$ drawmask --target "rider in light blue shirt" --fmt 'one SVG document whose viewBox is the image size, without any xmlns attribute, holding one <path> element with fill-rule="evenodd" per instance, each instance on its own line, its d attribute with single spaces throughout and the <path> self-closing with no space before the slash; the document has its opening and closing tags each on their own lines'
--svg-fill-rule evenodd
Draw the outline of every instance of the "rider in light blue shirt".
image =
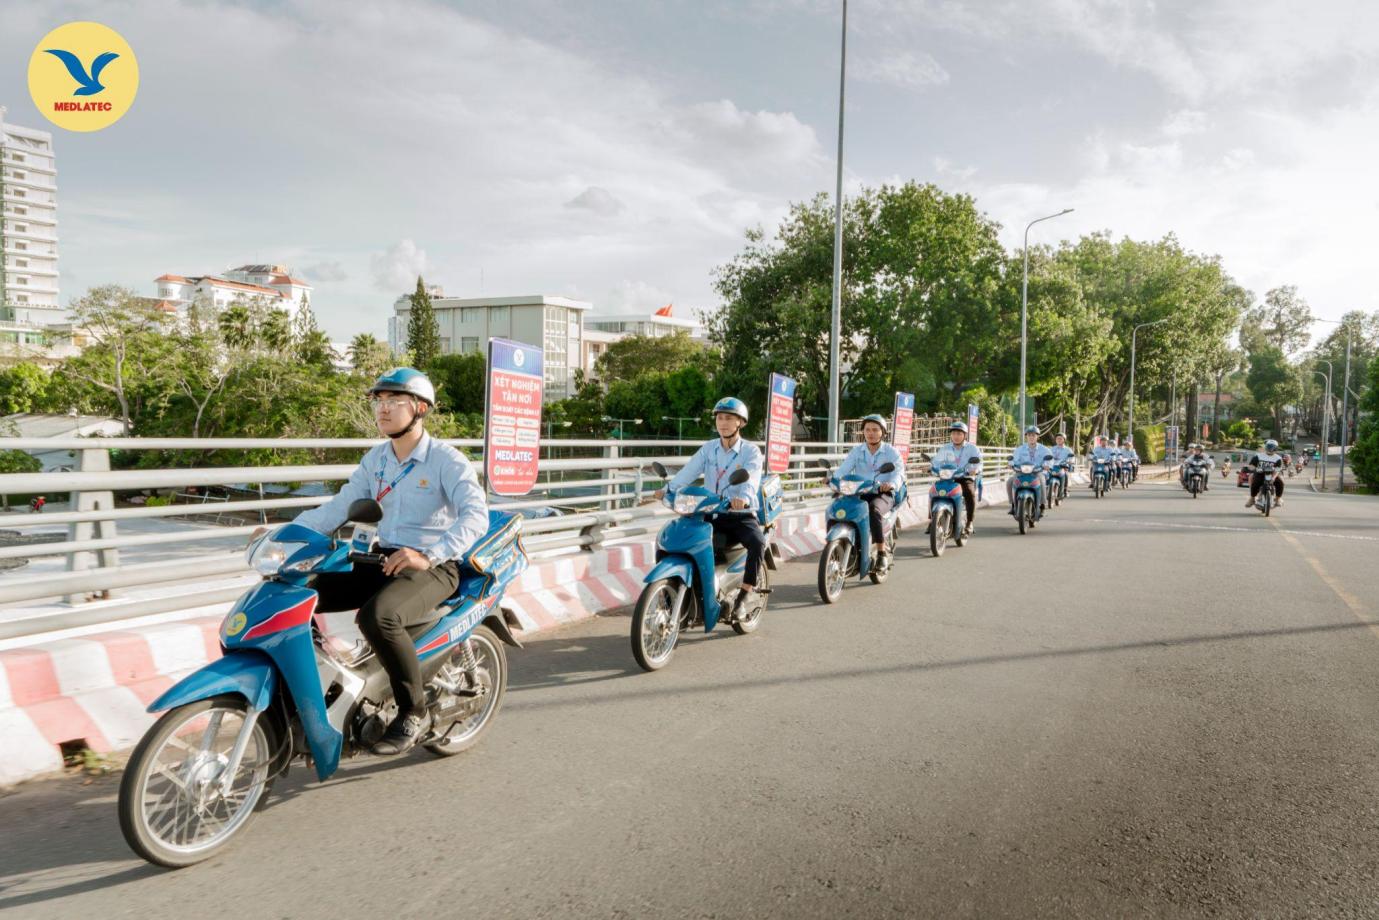
<svg viewBox="0 0 1379 920">
<path fill-rule="evenodd" d="M 966 509 L 966 532 L 973 533 L 977 496 L 977 491 L 974 481 L 981 475 L 982 455 L 977 445 L 968 441 L 968 427 L 963 421 L 953 421 L 949 427 L 950 443 L 941 446 L 931 456 L 931 470 L 935 475 L 943 465 L 952 466 L 959 479 Z"/>
<path fill-rule="evenodd" d="M 836 478 L 840 480 L 850 475 L 876 481 L 878 493 L 868 497 L 870 536 L 879 565 L 887 553 L 886 544 L 885 519 L 892 509 L 904 478 L 904 461 L 898 449 L 886 441 L 887 425 L 883 415 L 873 414 L 863 418 L 862 431 L 864 440 L 850 451 L 837 471 Z M 888 463 L 895 467 L 890 473 L 879 473 L 878 469 Z"/>
<path fill-rule="evenodd" d="M 1053 458 L 1050 448 L 1038 443 L 1038 426 L 1031 425 L 1025 429 L 1025 442 L 1017 447 L 1013 453 L 1010 463 L 1011 470 L 1018 470 L 1020 466 L 1027 464 L 1033 465 L 1040 473 L 1037 487 L 1036 503 L 1042 505 L 1044 480 L 1042 465 L 1044 460 Z M 1011 475 L 1006 482 L 1008 498 L 1011 503 L 1011 515 L 1015 514 L 1014 503 L 1015 477 Z"/>
<path fill-rule="evenodd" d="M 1064 433 L 1060 432 L 1055 437 L 1055 445 L 1049 449 L 1056 463 L 1062 463 L 1066 460 L 1075 460 L 1075 453 L 1066 443 L 1066 437 Z"/>
</svg>

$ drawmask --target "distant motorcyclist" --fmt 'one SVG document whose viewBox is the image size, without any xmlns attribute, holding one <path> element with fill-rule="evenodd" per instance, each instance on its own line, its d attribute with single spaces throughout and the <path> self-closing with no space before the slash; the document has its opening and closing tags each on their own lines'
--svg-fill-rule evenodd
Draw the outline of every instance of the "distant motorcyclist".
<svg viewBox="0 0 1379 920">
<path fill-rule="evenodd" d="M 870 532 L 878 567 L 887 553 L 884 528 L 885 517 L 894 506 L 896 496 L 904 479 L 904 461 L 897 449 L 884 440 L 887 434 L 887 425 L 884 417 L 878 414 L 870 414 L 862 420 L 863 441 L 851 450 L 837 471 L 837 478 L 855 475 L 877 482 L 878 492 L 865 497 L 869 507 Z M 878 473 L 879 468 L 889 463 L 895 467 L 890 473 Z"/>
<path fill-rule="evenodd" d="M 1204 491 L 1209 491 L 1209 475 L 1214 466 L 1214 462 L 1211 456 L 1204 453 L 1204 446 L 1198 442 L 1190 445 L 1188 455 L 1180 466 L 1180 483 L 1186 490 L 1188 486 L 1187 478 L 1190 464 L 1197 462 L 1205 463 L 1205 472 L 1202 489 Z"/>
<path fill-rule="evenodd" d="M 979 447 L 967 441 L 968 427 L 964 422 L 954 421 L 949 427 L 950 443 L 942 446 L 931 456 L 931 471 L 937 474 L 941 466 L 948 465 L 953 467 L 959 480 L 966 508 L 966 520 L 965 531 L 970 535 L 974 530 L 974 521 L 976 506 L 976 491 L 974 480 L 981 472 L 982 456 Z"/>
<path fill-rule="evenodd" d="M 1042 507 L 1046 484 L 1042 466 L 1045 459 L 1052 459 L 1051 449 L 1037 442 L 1039 433 L 1037 426 L 1031 425 L 1025 429 L 1025 441 L 1014 450 L 1010 463 L 1010 469 L 1017 472 L 1022 465 L 1033 465 L 1040 474 L 1036 486 L 1036 505 Z M 1016 478 L 1012 476 L 1006 479 L 1006 488 L 1012 517 L 1017 515 L 1014 501 Z"/>
<path fill-rule="evenodd" d="M 1264 484 L 1264 476 L 1260 469 L 1267 464 L 1276 470 L 1281 469 L 1282 455 L 1278 453 L 1278 442 L 1272 438 L 1264 442 L 1263 450 L 1250 457 L 1246 465 L 1251 470 L 1250 495 L 1245 504 L 1245 508 L 1251 508 Z M 1284 488 L 1283 478 L 1276 475 L 1273 480 L 1275 496 L 1275 506 L 1281 507 Z"/>
</svg>

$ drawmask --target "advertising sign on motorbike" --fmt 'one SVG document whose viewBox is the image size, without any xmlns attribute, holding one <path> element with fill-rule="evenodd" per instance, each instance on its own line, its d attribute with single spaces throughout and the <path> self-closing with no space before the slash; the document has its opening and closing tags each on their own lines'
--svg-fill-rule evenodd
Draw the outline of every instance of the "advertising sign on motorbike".
<svg viewBox="0 0 1379 920">
<path fill-rule="evenodd" d="M 910 453 L 910 445 L 913 428 L 915 397 L 912 393 L 896 392 L 892 426 L 892 443 L 903 459 L 907 461 Z"/>
<path fill-rule="evenodd" d="M 968 434 L 967 440 L 971 443 L 978 444 L 978 431 L 979 409 L 976 404 L 969 403 L 967 412 Z"/>
<path fill-rule="evenodd" d="M 769 473 L 784 473 L 789 466 L 796 380 L 777 373 L 772 373 L 770 379 L 770 391 L 767 424 L 766 468 Z"/>
<path fill-rule="evenodd" d="M 484 466 L 486 483 L 493 495 L 520 496 L 528 493 L 537 480 L 543 391 L 543 353 L 540 347 L 492 337 L 489 342 L 487 385 L 486 384 Z"/>
</svg>

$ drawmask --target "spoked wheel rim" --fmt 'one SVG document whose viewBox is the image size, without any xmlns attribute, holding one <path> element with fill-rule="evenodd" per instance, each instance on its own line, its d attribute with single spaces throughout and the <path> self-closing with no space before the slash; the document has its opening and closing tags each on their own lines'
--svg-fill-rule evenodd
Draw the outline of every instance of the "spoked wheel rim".
<svg viewBox="0 0 1379 920">
<path fill-rule="evenodd" d="M 247 716 L 244 707 L 227 703 L 191 712 L 170 731 L 142 763 L 135 792 L 138 803 L 134 813 L 152 842 L 181 857 L 194 857 L 227 841 L 252 815 L 266 789 L 272 754 L 262 723 L 256 723 L 228 790 L 221 787 L 232 749 Z"/>
<path fill-rule="evenodd" d="M 482 731 L 493 715 L 501 698 L 505 657 L 502 651 L 489 636 L 475 632 L 468 640 L 473 651 L 475 667 L 467 671 L 462 665 L 464 644 L 457 644 L 450 652 L 451 660 L 442 668 L 446 678 L 470 691 L 476 691 L 482 703 L 475 712 L 456 722 L 448 733 L 434 746 L 442 750 L 463 745 Z"/>
<path fill-rule="evenodd" d="M 931 522 L 930 538 L 931 542 L 931 553 L 936 557 L 941 556 L 946 546 L 950 525 L 950 516 L 946 509 L 937 512 Z"/>
<path fill-rule="evenodd" d="M 676 601 L 679 592 L 674 585 L 664 582 L 654 587 L 654 594 L 647 599 L 646 614 L 642 619 L 640 637 L 641 648 L 648 661 L 655 665 L 663 664 L 671 655 L 678 639 L 680 624 Z"/>
<path fill-rule="evenodd" d="M 825 565 L 824 578 L 825 596 L 831 602 L 836 601 L 841 595 L 846 581 L 850 552 L 850 544 L 842 540 L 837 540 L 830 544 L 829 550 Z"/>
<path fill-rule="evenodd" d="M 749 593 L 744 602 L 743 611 L 732 624 L 734 631 L 741 635 L 750 633 L 755 631 L 759 625 L 767 603 L 767 591 L 769 591 L 769 577 L 764 567 L 759 573 L 757 590 Z"/>
</svg>

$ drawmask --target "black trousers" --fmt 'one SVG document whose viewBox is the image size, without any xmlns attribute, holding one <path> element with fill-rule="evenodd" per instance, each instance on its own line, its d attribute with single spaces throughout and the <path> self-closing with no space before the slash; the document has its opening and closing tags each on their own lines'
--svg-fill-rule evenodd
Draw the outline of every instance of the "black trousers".
<svg viewBox="0 0 1379 920">
<path fill-rule="evenodd" d="M 966 509 L 966 520 L 969 524 L 974 521 L 976 508 L 976 488 L 974 480 L 964 478 L 959 481 L 963 496 Z"/>
<path fill-rule="evenodd" d="M 356 624 L 373 649 L 389 678 L 400 716 L 425 709 L 425 691 L 414 641 L 405 629 L 427 621 L 435 607 L 455 592 L 459 582 L 459 562 L 449 561 L 425 570 L 409 570 L 395 576 L 384 576 L 380 566 L 357 563 L 353 572 L 319 574 L 313 584 L 319 595 L 317 609 L 323 613 L 358 609 Z"/>
<path fill-rule="evenodd" d="M 884 518 L 895 505 L 894 493 L 885 493 L 871 496 L 866 499 L 869 508 L 870 533 L 873 544 L 883 544 L 885 537 Z"/>
<path fill-rule="evenodd" d="M 1264 477 L 1262 473 L 1256 472 L 1251 475 L 1250 494 L 1251 498 L 1257 496 L 1264 484 Z M 1276 497 L 1281 497 L 1284 490 L 1284 483 L 1281 477 L 1276 476 L 1274 480 L 1274 489 Z"/>
<path fill-rule="evenodd" d="M 747 550 L 743 580 L 744 585 L 757 586 L 760 566 L 766 546 L 766 539 L 760 524 L 754 516 L 742 514 L 716 517 L 711 522 L 715 533 L 720 533 L 730 540 L 742 544 Z"/>
</svg>

